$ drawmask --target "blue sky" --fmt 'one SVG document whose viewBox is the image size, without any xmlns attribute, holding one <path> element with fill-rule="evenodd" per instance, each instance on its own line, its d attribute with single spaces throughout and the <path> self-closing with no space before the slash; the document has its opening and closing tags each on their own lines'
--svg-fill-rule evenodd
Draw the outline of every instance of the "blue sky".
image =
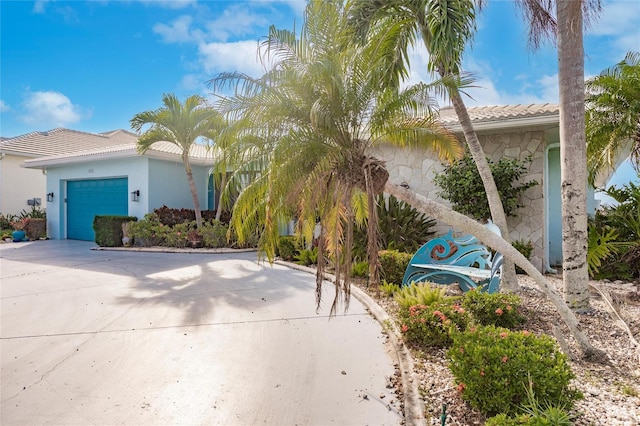
<svg viewBox="0 0 640 426">
<path fill-rule="evenodd" d="M 195 93 L 206 95 L 208 91 L 204 82 L 221 71 L 240 71 L 255 75 L 262 74 L 256 59 L 256 44 L 272 24 L 282 28 L 292 28 L 295 22 L 300 23 L 305 2 L 301 0 L 276 1 L 266 0 L 236 1 L 175 0 L 11 1 L 1 0 L 0 5 L 1 30 L 0 97 L 0 135 L 6 137 L 61 127 L 93 132 L 102 132 L 119 128 L 129 129 L 129 119 L 136 113 L 161 107 L 161 93 L 172 92 L 183 98 Z M 549 44 L 537 51 L 529 51 L 522 17 L 513 1 L 490 0 L 478 19 L 478 31 L 473 44 L 465 54 L 464 69 L 475 74 L 478 88 L 472 90 L 468 105 L 518 104 L 558 102 L 556 50 Z M 628 50 L 640 50 L 640 3 L 636 0 L 604 0 L 603 12 L 585 35 L 585 74 L 587 78 L 620 61 Z M 411 82 L 429 79 L 426 69 L 426 55 L 419 45 L 413 53 Z"/>
</svg>

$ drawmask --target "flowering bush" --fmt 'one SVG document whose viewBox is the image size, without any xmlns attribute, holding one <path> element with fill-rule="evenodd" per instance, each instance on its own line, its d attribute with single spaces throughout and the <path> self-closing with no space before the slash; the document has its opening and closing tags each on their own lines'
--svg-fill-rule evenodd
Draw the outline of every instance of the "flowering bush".
<svg viewBox="0 0 640 426">
<path fill-rule="evenodd" d="M 10 224 L 14 230 L 24 230 L 28 224 L 30 220 L 30 218 L 24 218 L 10 222 Z"/>
<path fill-rule="evenodd" d="M 522 300 L 515 294 L 494 293 L 494 294 L 473 290 L 465 293 L 461 304 L 473 317 L 475 322 L 481 325 L 493 325 L 512 329 L 524 322 L 525 318 L 520 314 L 519 309 Z"/>
<path fill-rule="evenodd" d="M 526 400 L 529 384 L 537 399 L 542 405 L 563 403 L 569 409 L 575 400 L 581 398 L 580 392 L 569 387 L 570 380 L 574 378 L 565 355 L 559 351 L 554 340 L 548 335 L 537 336 L 527 331 L 512 331 L 508 329 L 492 326 L 469 327 L 466 331 L 452 333 L 453 343 L 447 353 L 449 367 L 455 378 L 461 397 L 473 407 L 491 416 L 498 413 L 517 414 L 519 408 Z"/>
<path fill-rule="evenodd" d="M 407 308 L 401 308 L 400 312 L 401 328 L 406 341 L 416 345 L 430 347 L 447 347 L 452 344 L 451 330 L 464 330 L 468 322 L 469 318 L 464 308 L 450 301 L 443 300 L 429 305 L 418 304 Z"/>
</svg>

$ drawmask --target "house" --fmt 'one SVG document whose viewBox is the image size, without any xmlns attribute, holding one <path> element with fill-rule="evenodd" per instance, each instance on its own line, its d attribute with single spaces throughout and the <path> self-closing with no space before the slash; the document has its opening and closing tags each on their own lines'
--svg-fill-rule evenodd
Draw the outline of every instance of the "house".
<svg viewBox="0 0 640 426">
<path fill-rule="evenodd" d="M 168 142 L 155 143 L 145 154 L 139 154 L 135 146 L 139 135 L 123 130 L 98 134 L 81 132 L 65 129 L 56 129 L 48 132 L 33 132 L 3 142 L 3 150 L 10 146 L 14 152 L 21 152 L 24 159 L 32 150 L 31 158 L 22 161 L 22 169 L 46 177 L 46 184 L 40 196 L 47 211 L 47 230 L 49 238 L 62 239 L 95 240 L 92 225 L 94 215 L 131 215 L 139 218 L 159 207 L 194 208 L 179 148 Z M 194 145 L 190 153 L 191 164 L 201 207 L 206 208 L 211 202 L 209 170 L 213 164 L 212 156 L 203 145 Z"/>
<path fill-rule="evenodd" d="M 17 214 L 24 210 L 33 207 L 46 208 L 46 177 L 42 170 L 22 168 L 22 164 L 26 160 L 46 156 L 70 153 L 75 151 L 95 148 L 131 142 L 137 140 L 137 136 L 130 132 L 119 130 L 97 134 L 59 128 L 44 132 L 34 132 L 12 138 L 3 138 L 0 142 L 0 212 L 4 214 Z"/>
<path fill-rule="evenodd" d="M 518 210 L 518 216 L 507 218 L 512 241 L 519 240 L 532 241 L 534 248 L 531 261 L 541 272 L 545 272 L 562 263 L 562 251 L 559 122 L 559 107 L 555 104 L 535 105 L 513 105 L 473 107 L 468 109 L 470 117 L 486 155 L 496 163 L 501 158 L 524 160 L 530 156 L 532 160 L 526 181 L 535 180 L 540 184 L 526 190 L 521 201 L 524 206 Z M 448 204 L 437 195 L 440 190 L 433 182 L 434 174 L 443 171 L 443 165 L 430 154 L 416 150 L 399 149 L 385 145 L 379 154 L 381 159 L 386 159 L 391 181 L 408 184 L 410 189 L 437 201 Z M 457 116 L 451 107 L 440 110 L 440 120 L 464 142 L 464 137 Z M 593 212 L 596 205 L 590 190 L 588 209 Z"/>
</svg>

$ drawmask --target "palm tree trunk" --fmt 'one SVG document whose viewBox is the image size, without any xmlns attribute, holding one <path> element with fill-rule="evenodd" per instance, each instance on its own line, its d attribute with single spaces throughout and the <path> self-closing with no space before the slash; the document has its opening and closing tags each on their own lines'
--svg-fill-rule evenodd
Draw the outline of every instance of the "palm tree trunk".
<svg viewBox="0 0 640 426">
<path fill-rule="evenodd" d="M 565 303 L 562 298 L 537 269 L 519 252 L 508 242 L 483 225 L 441 204 L 427 198 L 420 194 L 411 191 L 394 184 L 388 182 L 385 186 L 385 192 L 407 203 L 425 214 L 442 221 L 456 228 L 473 235 L 491 248 L 502 253 L 504 257 L 511 260 L 531 276 L 554 305 L 573 336 L 576 340 L 582 352 L 585 359 L 598 360 L 602 361 L 606 359 L 606 353 L 592 346 L 587 337 L 579 328 L 578 320 L 573 312 Z"/>
<path fill-rule="evenodd" d="M 216 205 L 216 212 L 215 219 L 216 221 L 220 221 L 222 209 L 221 207 L 222 199 L 222 195 L 223 189 L 226 185 L 226 172 L 222 172 L 222 177 L 221 177 L 219 194 L 214 194 L 214 196 L 217 196 L 218 201 Z M 215 184 L 214 186 L 214 191 L 215 189 Z"/>
<path fill-rule="evenodd" d="M 456 91 L 451 91 L 449 96 L 462 128 L 469 150 L 476 165 L 484 186 L 493 222 L 499 227 L 503 237 L 507 242 L 511 243 L 506 217 L 501 199 L 485 154 L 474 129 L 466 107 L 460 94 Z M 514 264 L 509 260 L 505 260 L 503 280 L 504 284 L 504 289 L 508 291 L 514 291 L 519 287 Z"/>
<path fill-rule="evenodd" d="M 589 310 L 588 272 L 586 259 L 587 247 L 587 210 L 586 206 L 587 174 L 584 96 L 584 53 L 582 27 L 582 1 L 568 0 L 557 0 L 556 5 L 557 9 L 558 37 L 557 41 L 558 53 L 559 102 L 560 116 L 560 151 L 561 169 L 563 264 L 564 299 L 571 309 L 578 311 Z"/>
<path fill-rule="evenodd" d="M 185 151 L 182 156 L 182 159 L 185 166 L 185 170 L 187 175 L 189 186 L 193 200 L 197 228 L 200 229 L 202 226 L 202 221 L 201 212 L 197 190 L 193 177 L 192 171 L 188 155 L 188 151 Z"/>
</svg>

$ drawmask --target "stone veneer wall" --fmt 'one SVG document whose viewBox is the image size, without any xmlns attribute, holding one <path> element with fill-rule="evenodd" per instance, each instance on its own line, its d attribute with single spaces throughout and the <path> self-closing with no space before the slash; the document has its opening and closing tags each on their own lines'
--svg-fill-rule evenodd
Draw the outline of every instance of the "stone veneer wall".
<svg viewBox="0 0 640 426">
<path fill-rule="evenodd" d="M 544 130 L 533 130 L 524 132 L 495 132 L 491 134 L 479 134 L 479 138 L 484 148 L 486 155 L 494 161 L 504 158 L 524 160 L 530 155 L 532 159 L 527 176 L 522 179 L 526 181 L 536 180 L 539 184 L 527 190 L 523 195 L 521 201 L 522 207 L 517 211 L 518 217 L 508 217 L 508 224 L 512 241 L 520 239 L 532 241 L 534 248 L 531 261 L 538 270 L 543 271 L 544 248 L 545 206 L 543 186 L 545 145 Z M 414 149 L 401 149 L 388 145 L 383 145 L 376 148 L 375 156 L 386 161 L 387 168 L 390 174 L 390 181 L 397 184 L 405 182 L 409 185 L 410 189 L 444 204 L 450 205 L 438 196 L 439 188 L 433 184 L 433 176 L 444 169 L 433 153 Z M 445 224 L 440 224 L 436 232 L 445 233 L 451 228 Z"/>
</svg>

